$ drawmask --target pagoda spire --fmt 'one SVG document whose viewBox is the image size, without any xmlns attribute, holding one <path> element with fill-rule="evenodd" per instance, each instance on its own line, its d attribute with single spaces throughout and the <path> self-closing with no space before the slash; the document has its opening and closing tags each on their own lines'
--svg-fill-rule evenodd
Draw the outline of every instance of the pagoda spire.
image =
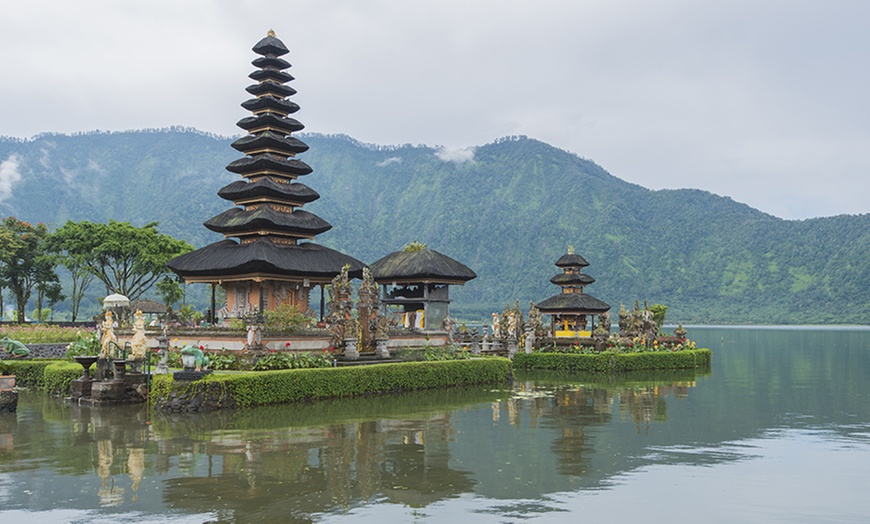
<svg viewBox="0 0 870 524">
<path fill-rule="evenodd" d="M 295 158 L 297 154 L 307 151 L 309 146 L 291 134 L 304 129 L 302 123 L 289 116 L 299 110 L 299 106 L 288 99 L 297 92 L 286 84 L 294 78 L 284 71 L 291 65 L 281 57 L 290 52 L 270 29 L 266 36 L 251 49 L 260 56 L 251 62 L 257 69 L 248 76 L 257 82 L 247 87 L 246 91 L 254 97 L 240 104 L 253 115 L 242 119 L 236 124 L 249 134 L 231 143 L 232 147 L 246 156 L 230 163 L 226 169 L 242 176 L 244 180 L 232 183 L 219 190 L 219 197 L 232 201 L 236 206 L 205 222 L 207 228 L 246 243 L 262 238 L 282 244 L 294 244 L 301 239 L 311 239 L 331 228 L 330 224 L 314 214 L 301 210 L 302 206 L 319 198 L 318 194 L 307 186 L 295 180 L 313 171 L 307 164 Z"/>
</svg>

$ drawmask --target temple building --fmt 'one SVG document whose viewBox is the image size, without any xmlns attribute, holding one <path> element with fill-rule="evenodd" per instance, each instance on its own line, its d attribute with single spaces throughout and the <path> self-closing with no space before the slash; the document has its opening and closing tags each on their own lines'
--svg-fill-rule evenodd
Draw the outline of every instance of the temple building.
<svg viewBox="0 0 870 524">
<path fill-rule="evenodd" d="M 392 253 L 371 264 L 372 278 L 383 288 L 383 297 L 381 301 L 391 313 L 397 314 L 404 327 L 427 331 L 439 331 L 444 329 L 444 321 L 449 315 L 449 285 L 461 285 L 477 277 L 476 273 L 465 265 L 445 255 L 414 242 L 405 247 L 402 251 Z"/>
<path fill-rule="evenodd" d="M 561 287 L 561 293 L 553 296 L 539 303 L 537 307 L 542 314 L 552 315 L 551 335 L 557 337 L 589 337 L 595 325 L 587 325 L 588 321 L 594 317 L 610 310 L 610 305 L 584 292 L 583 288 L 595 281 L 592 277 L 581 272 L 582 268 L 590 265 L 581 255 L 575 253 L 573 247 L 569 246 L 568 253 L 559 258 L 555 264 L 564 271 L 551 278 L 551 282 Z"/>
<path fill-rule="evenodd" d="M 347 265 L 352 276 L 359 276 L 365 264 L 350 256 L 310 241 L 332 227 L 327 221 L 301 208 L 318 199 L 321 195 L 296 179 L 312 172 L 312 168 L 294 157 L 308 149 L 307 145 L 291 135 L 304 127 L 299 121 L 288 116 L 298 111 L 299 105 L 287 99 L 297 91 L 287 85 L 294 78 L 285 71 L 291 65 L 281 57 L 289 52 L 284 43 L 270 32 L 252 48 L 259 57 L 251 62 L 257 69 L 248 76 L 257 82 L 246 89 L 253 97 L 240 105 L 253 114 L 240 120 L 237 125 L 249 134 L 232 143 L 232 147 L 246 156 L 227 165 L 227 170 L 243 177 L 219 190 L 218 195 L 235 206 L 205 222 L 206 228 L 224 235 L 225 239 L 171 260 L 167 266 L 186 281 L 212 284 L 212 311 L 215 311 L 215 286 L 223 286 L 227 293 L 227 305 L 219 317 L 234 318 L 275 308 L 282 304 L 294 305 L 307 312 L 310 292 L 314 286 L 325 287 Z M 321 298 L 321 318 L 324 302 Z"/>
</svg>

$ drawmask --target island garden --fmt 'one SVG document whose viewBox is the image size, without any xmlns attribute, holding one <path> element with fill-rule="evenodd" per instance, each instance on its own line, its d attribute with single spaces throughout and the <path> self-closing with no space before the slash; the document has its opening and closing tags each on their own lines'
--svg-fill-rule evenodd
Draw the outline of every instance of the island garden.
<svg viewBox="0 0 870 524">
<path fill-rule="evenodd" d="M 217 194 L 235 206 L 203 223 L 207 229 L 223 234 L 225 239 L 198 249 L 155 232 L 155 223 L 140 229 L 126 224 L 67 223 L 52 236 L 43 225 L 36 227 L 7 218 L 4 223 L 3 281 L 15 292 L 20 322 L 32 288 L 38 291 L 38 311 L 62 295 L 51 265 L 61 260 L 72 275 L 74 306 L 92 277 L 106 284 L 105 316 L 96 330 L 4 327 L 4 350 L 0 351 L 0 375 L 17 377 L 18 384 L 41 389 L 92 405 L 149 402 L 158 410 L 186 412 L 507 381 L 515 368 L 601 373 L 656 369 L 708 368 L 711 352 L 693 347 L 681 325 L 672 336 L 662 334 L 665 306 L 620 307 L 618 332 L 612 333 L 608 305 L 583 291 L 594 279 L 581 271 L 590 264 L 571 247 L 555 264 L 563 271 L 551 279 L 562 291 L 521 312 L 518 303 L 492 315 L 492 325 L 468 328 L 450 315 L 450 287 L 476 278 L 476 273 L 460 262 L 415 241 L 369 265 L 339 251 L 312 242 L 332 225 L 303 208 L 321 196 L 298 179 L 314 171 L 295 156 L 309 147 L 292 134 L 304 128 L 292 115 L 300 107 L 289 99 L 293 94 L 286 46 L 271 32 L 252 48 L 257 55 L 248 92 L 254 97 L 241 105 L 253 114 L 237 122 L 248 134 L 231 145 L 245 155 L 226 167 L 243 178 L 224 186 Z M 161 313 L 147 325 L 141 306 L 128 303 L 154 285 L 169 304 L 178 293 L 178 284 L 166 276 L 166 267 L 186 282 L 210 285 L 210 309 L 194 328 L 179 313 Z M 14 380 L 0 383 L 5 409 L 14 410 Z M 319 312 L 310 309 L 312 291 L 320 291 Z M 37 255 L 42 247 L 60 258 Z M 99 244 L 108 236 L 115 240 L 110 246 Z"/>
</svg>

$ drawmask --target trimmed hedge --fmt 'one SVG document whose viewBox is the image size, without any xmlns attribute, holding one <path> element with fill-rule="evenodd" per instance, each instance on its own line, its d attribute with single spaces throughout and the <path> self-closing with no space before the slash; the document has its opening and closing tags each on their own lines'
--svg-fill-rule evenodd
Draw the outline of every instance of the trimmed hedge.
<svg viewBox="0 0 870 524">
<path fill-rule="evenodd" d="M 548 370 L 574 372 L 601 373 L 652 370 L 689 369 L 710 367 L 712 352 L 708 349 L 695 349 L 672 352 L 667 351 L 632 353 L 623 353 L 605 352 L 593 354 L 547 353 L 542 352 L 530 353 L 518 353 L 514 356 L 513 364 L 516 369 L 531 370 Z"/>
<path fill-rule="evenodd" d="M 154 376 L 150 397 L 152 403 L 158 410 L 175 411 L 196 411 L 294 402 L 317 399 L 335 398 L 507 381 L 513 376 L 510 360 L 502 358 L 487 358 L 466 360 L 427 362 L 416 362 L 314 369 L 301 369 L 209 375 L 203 379 L 183 385 L 176 384 L 170 375 Z"/>
<path fill-rule="evenodd" d="M 77 363 L 61 360 L 23 360 L 19 361 L 0 361 L 0 374 L 16 375 L 16 385 L 45 391 L 50 394 L 67 395 L 71 393 L 70 382 L 82 376 L 82 366 Z"/>
</svg>

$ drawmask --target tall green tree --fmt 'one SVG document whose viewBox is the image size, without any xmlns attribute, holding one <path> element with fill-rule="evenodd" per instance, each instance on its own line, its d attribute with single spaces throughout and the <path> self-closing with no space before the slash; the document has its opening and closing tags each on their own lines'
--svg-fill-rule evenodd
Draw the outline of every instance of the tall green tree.
<svg viewBox="0 0 870 524">
<path fill-rule="evenodd" d="M 85 254 L 77 252 L 79 244 L 76 236 L 71 234 L 70 227 L 61 234 L 56 233 L 50 236 L 47 245 L 49 251 L 58 256 L 60 264 L 64 266 L 69 273 L 71 278 L 70 300 L 71 320 L 75 322 L 78 316 L 81 303 L 88 288 L 95 277 L 84 262 L 90 257 Z"/>
<path fill-rule="evenodd" d="M 107 295 L 117 293 L 124 295 L 132 300 L 136 300 L 169 272 L 165 264 L 173 258 L 192 250 L 192 246 L 186 242 L 157 232 L 157 221 L 139 228 L 126 222 L 110 221 L 106 224 L 93 223 L 88 221 L 76 222 L 69 221 L 54 233 L 54 241 L 65 256 L 73 259 L 105 285 Z"/>
<path fill-rule="evenodd" d="M 18 323 L 24 323 L 26 306 L 36 285 L 46 282 L 57 281 L 52 258 L 45 255 L 46 249 L 46 241 L 49 235 L 47 227 L 43 224 L 32 225 L 13 217 L 7 217 L 0 222 L 0 230 L 4 231 L 1 236 L 4 245 L 0 250 L 0 278 L 12 293 L 16 301 Z"/>
</svg>

